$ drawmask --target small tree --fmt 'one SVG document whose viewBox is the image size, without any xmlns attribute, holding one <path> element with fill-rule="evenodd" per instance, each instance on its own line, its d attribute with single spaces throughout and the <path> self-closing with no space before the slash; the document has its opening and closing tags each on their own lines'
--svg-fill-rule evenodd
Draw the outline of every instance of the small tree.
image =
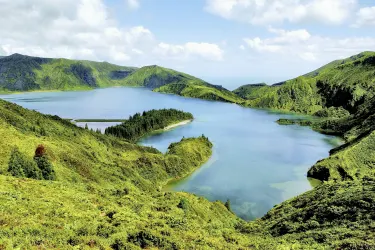
<svg viewBox="0 0 375 250">
<path fill-rule="evenodd" d="M 38 167 L 37 164 L 19 151 L 17 147 L 12 151 L 11 156 L 8 165 L 8 170 L 13 176 L 18 177 L 24 177 L 36 179 L 42 179 L 42 175 L 41 171 Z"/>
<path fill-rule="evenodd" d="M 88 124 L 86 123 L 85 125 L 85 129 L 88 130 L 89 128 L 88 129 Z"/>
<path fill-rule="evenodd" d="M 35 155 L 34 159 L 37 165 L 40 170 L 44 180 L 54 180 L 56 179 L 56 175 L 52 165 L 49 161 L 46 156 L 36 157 Z"/>
<path fill-rule="evenodd" d="M 35 157 L 41 157 L 45 155 L 46 154 L 46 150 L 44 146 L 45 145 L 41 145 L 42 144 L 38 145 L 38 146 L 35 151 Z"/>
<path fill-rule="evenodd" d="M 230 200 L 229 199 L 225 202 L 225 207 L 229 210 L 227 211 L 232 211 L 231 208 Z"/>
<path fill-rule="evenodd" d="M 23 167 L 23 158 L 21 152 L 17 149 L 19 148 L 14 148 L 11 153 L 8 165 L 8 172 L 12 173 L 10 174 L 16 177 L 25 177 L 25 175 Z"/>
</svg>

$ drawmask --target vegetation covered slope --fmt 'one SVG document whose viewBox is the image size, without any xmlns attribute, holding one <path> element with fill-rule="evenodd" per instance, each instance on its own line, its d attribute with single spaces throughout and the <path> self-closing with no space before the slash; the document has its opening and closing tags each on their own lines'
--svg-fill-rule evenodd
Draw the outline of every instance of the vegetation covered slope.
<svg viewBox="0 0 375 250">
<path fill-rule="evenodd" d="M 362 230 L 371 230 L 367 224 L 355 224 L 366 222 L 364 217 L 353 216 L 351 222 L 336 220 L 337 224 L 322 223 L 320 227 L 315 226 L 315 232 L 319 234 L 319 239 L 311 233 L 304 236 L 301 232 L 302 228 L 308 228 L 315 225 L 311 222 L 299 221 L 298 230 L 275 234 L 274 224 L 279 225 L 278 221 L 284 219 L 283 225 L 290 223 L 293 227 L 297 227 L 291 207 L 298 200 L 298 214 L 317 208 L 304 200 L 314 196 L 314 190 L 289 202 L 285 202 L 270 212 L 271 215 L 281 209 L 287 214 L 283 217 L 270 215 L 256 222 L 244 222 L 231 213 L 222 202 L 211 202 L 187 193 L 162 191 L 162 187 L 169 179 L 182 177 L 201 165 L 210 156 L 212 144 L 205 137 L 184 139 L 180 142 L 171 144 L 167 153 L 163 154 L 152 148 L 139 146 L 128 142 L 80 128 L 55 116 L 47 116 L 34 111 L 30 111 L 4 101 L 0 101 L 0 202 L 1 206 L 0 229 L 0 245 L 2 249 L 20 248 L 25 249 L 69 249 L 78 248 L 129 249 L 152 248 L 171 249 L 323 249 L 328 246 L 344 246 L 339 240 L 330 242 L 328 236 L 339 229 L 340 234 L 333 237 L 340 238 L 346 232 L 343 226 L 352 225 L 351 235 L 345 234 L 345 242 L 364 242 L 371 243 L 372 238 L 366 239 Z M 14 147 L 31 160 L 35 152 L 35 148 L 41 144 L 45 146 L 47 156 L 53 167 L 56 175 L 54 181 L 12 177 L 8 170 L 8 163 Z M 372 207 L 364 204 L 359 213 L 371 215 Z M 362 202 L 357 194 L 357 188 L 353 189 L 352 197 Z M 340 215 L 354 213 L 346 207 Z M 337 199 L 327 194 L 327 198 Z M 361 200 L 368 202 L 367 196 Z M 326 234 L 325 240 L 320 239 Z M 318 199 L 313 199 L 315 205 Z"/>
<path fill-rule="evenodd" d="M 320 249 L 323 245 L 327 249 L 375 249 L 375 236 L 374 232 L 375 226 L 375 181 L 367 181 L 358 182 L 356 181 L 347 182 L 323 184 L 304 194 L 281 204 L 274 208 L 258 222 L 258 226 L 270 234 L 274 237 L 280 237 L 285 240 L 290 241 L 304 242 L 311 246 L 315 245 L 316 249 Z"/>
<path fill-rule="evenodd" d="M 134 115 L 129 117 L 129 119 L 118 125 L 106 128 L 105 134 L 112 135 L 132 141 L 136 141 L 147 134 L 154 131 L 166 128 L 168 126 L 182 121 L 189 120 L 193 120 L 193 114 L 174 109 L 160 109 L 162 110 L 156 110 L 144 111 L 141 116 L 140 112 Z"/>
<path fill-rule="evenodd" d="M 330 133 L 334 132 L 344 137 L 346 141 L 344 145 L 331 151 L 330 157 L 321 161 L 316 164 L 309 170 L 308 175 L 323 180 L 358 180 L 375 177 L 374 165 L 375 163 L 375 156 L 374 152 L 375 146 L 375 115 L 374 111 L 375 107 L 375 98 L 373 98 L 358 107 L 358 111 L 354 114 L 340 119 L 329 119 L 322 121 L 313 123 L 312 126 L 320 131 Z"/>
<path fill-rule="evenodd" d="M 124 78 L 137 69 L 134 68 L 119 66 L 103 62 L 80 61 L 64 59 L 54 59 L 33 57 L 16 54 L 9 56 L 0 58 L 0 91 L 19 91 L 42 90 L 59 90 L 88 89 L 98 87 L 102 87 L 120 85 L 124 85 Z"/>
<path fill-rule="evenodd" d="M 150 88 L 157 92 L 175 94 L 187 97 L 200 98 L 200 99 L 213 100 L 237 103 L 243 102 L 243 100 L 231 92 L 220 86 L 210 84 L 200 79 L 194 77 L 190 75 L 169 69 L 154 65 L 143 67 L 135 72 L 124 80 L 130 85 L 142 86 Z"/>
<path fill-rule="evenodd" d="M 375 83 L 375 52 L 365 52 L 343 60 L 335 61 L 317 70 L 305 75 L 292 80 L 270 86 L 255 86 L 249 85 L 241 87 L 233 92 L 247 99 L 245 106 L 278 109 L 303 113 L 312 114 L 327 108 L 343 108 L 351 113 L 355 113 L 359 105 L 360 105 L 373 96 Z"/>
<path fill-rule="evenodd" d="M 165 193 L 160 191 L 160 187 L 171 178 L 182 177 L 205 162 L 211 154 L 211 143 L 204 137 L 183 140 L 170 146 L 169 151 L 164 155 L 152 148 L 143 147 L 83 129 L 56 117 L 43 115 L 0 100 L 0 201 L 1 207 L 0 230 L 0 247 L 10 249 L 21 247 L 25 249 L 36 248 L 59 249 L 72 248 L 77 245 L 90 247 L 120 249 L 142 247 L 155 247 L 167 249 L 181 249 L 195 246 L 219 248 L 231 248 L 232 244 L 224 239 L 236 231 L 234 227 L 238 220 L 221 202 L 211 203 L 202 198 L 183 193 Z M 11 177 L 7 170 L 11 152 L 15 146 L 24 154 L 31 159 L 38 144 L 43 144 L 56 173 L 56 181 L 46 181 Z"/>
</svg>

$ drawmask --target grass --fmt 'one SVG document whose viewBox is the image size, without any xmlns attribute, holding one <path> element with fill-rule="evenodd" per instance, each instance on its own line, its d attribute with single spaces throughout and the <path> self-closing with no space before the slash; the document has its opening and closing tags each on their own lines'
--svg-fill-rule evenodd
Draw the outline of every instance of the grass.
<svg viewBox="0 0 375 250">
<path fill-rule="evenodd" d="M 0 62 L 2 66 L 0 74 L 1 83 L 0 88 L 3 92 L 32 91 L 39 90 L 85 90 L 98 87 L 119 86 L 124 86 L 124 78 L 137 69 L 136 68 L 119 66 L 104 62 L 99 62 L 83 61 L 63 59 L 53 59 L 32 57 L 16 54 L 6 57 L 0 58 Z"/>
<path fill-rule="evenodd" d="M 149 66 L 143 67 L 132 74 L 128 77 L 126 79 L 127 84 L 133 84 L 137 86 L 142 86 L 150 88 L 157 92 L 175 94 L 186 97 L 190 97 L 203 99 L 237 103 L 243 102 L 243 100 L 231 92 L 220 86 L 210 84 L 202 80 L 187 74 L 154 65 L 155 66 Z"/>
<path fill-rule="evenodd" d="M 273 225 L 283 218 L 289 223 L 296 223 L 288 215 L 290 205 L 299 200 L 304 201 L 314 194 L 314 191 L 290 201 L 284 203 L 270 211 L 270 215 L 282 209 L 285 216 L 270 216 L 254 222 L 245 222 L 229 211 L 221 201 L 211 202 L 191 194 L 180 192 L 164 192 L 163 187 L 168 181 L 183 177 L 200 167 L 210 157 L 212 144 L 206 137 L 187 138 L 170 145 L 167 153 L 163 154 L 154 148 L 139 146 L 117 138 L 96 133 L 77 127 L 70 122 L 54 116 L 43 115 L 0 100 L 0 201 L 1 207 L 0 230 L 0 245 L 2 249 L 72 249 L 76 248 L 127 249 L 154 248 L 171 249 L 322 249 L 333 246 L 343 246 L 339 240 L 330 242 L 328 233 L 339 232 L 341 236 L 346 232 L 343 225 L 355 225 L 356 221 L 344 224 L 326 224 L 326 229 L 319 234 L 327 234 L 327 240 L 322 241 L 310 234 L 303 238 L 298 230 L 287 234 L 273 235 Z M 11 177 L 7 171 L 8 161 L 12 148 L 16 145 L 23 154 L 32 157 L 38 144 L 43 144 L 47 150 L 47 154 L 56 171 L 56 181 L 37 180 Z M 366 240 L 360 230 L 369 230 L 369 226 L 360 226 L 357 231 L 351 230 L 353 237 L 346 236 L 345 242 L 350 243 L 373 244 L 371 239 Z M 316 208 L 305 202 L 298 206 L 298 212 Z M 311 224 L 300 221 L 300 228 L 307 227 Z M 362 207 L 361 214 L 366 212 L 366 207 Z M 341 215 L 351 213 L 347 209 Z M 45 132 L 41 135 L 42 127 Z"/>
<path fill-rule="evenodd" d="M 343 60 L 335 61 L 307 74 L 280 84 L 271 86 L 257 85 L 245 85 L 233 91 L 239 96 L 246 99 L 245 106 L 267 108 L 284 110 L 308 114 L 315 114 L 325 108 L 336 107 L 340 107 L 348 111 L 353 114 L 357 111 L 358 106 L 373 96 L 375 79 L 375 72 L 373 60 L 375 57 L 375 52 L 365 52 Z"/>
</svg>

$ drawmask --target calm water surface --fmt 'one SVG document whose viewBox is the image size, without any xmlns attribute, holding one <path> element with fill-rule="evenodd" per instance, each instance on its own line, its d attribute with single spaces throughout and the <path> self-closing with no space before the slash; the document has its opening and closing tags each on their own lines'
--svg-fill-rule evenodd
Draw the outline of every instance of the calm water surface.
<svg viewBox="0 0 375 250">
<path fill-rule="evenodd" d="M 314 182 L 306 178 L 306 172 L 316 161 L 328 156 L 328 151 L 341 142 L 337 138 L 313 132 L 310 128 L 297 126 L 281 126 L 274 122 L 280 118 L 292 117 L 292 115 L 273 113 L 267 111 L 243 108 L 233 104 L 206 101 L 156 93 L 140 88 L 108 88 L 79 92 L 52 92 L 30 93 L 0 96 L 1 98 L 44 113 L 57 115 L 63 118 L 80 119 L 102 118 L 109 119 L 126 118 L 135 113 L 146 110 L 164 108 L 175 108 L 190 112 L 196 117 L 193 122 L 161 134 L 157 134 L 144 139 L 140 143 L 144 145 L 153 146 L 164 152 L 170 143 L 180 140 L 183 136 L 187 137 L 205 135 L 214 143 L 214 152 L 211 160 L 189 177 L 169 185 L 167 189 L 179 191 L 185 191 L 206 197 L 210 200 L 225 200 L 230 199 L 234 212 L 246 219 L 253 219 L 263 215 L 276 204 L 311 189 Z M 89 123 L 90 127 L 103 129 L 112 123 Z"/>
</svg>

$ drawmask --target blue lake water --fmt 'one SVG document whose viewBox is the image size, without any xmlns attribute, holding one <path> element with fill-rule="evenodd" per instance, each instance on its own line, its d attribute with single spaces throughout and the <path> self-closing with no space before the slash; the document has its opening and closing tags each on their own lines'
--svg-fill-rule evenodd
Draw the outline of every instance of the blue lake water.
<svg viewBox="0 0 375 250">
<path fill-rule="evenodd" d="M 246 108 L 233 104 L 214 102 L 156 93 L 140 88 L 108 88 L 89 91 L 69 92 L 40 92 L 6 95 L 1 95 L 0 98 L 16 103 L 24 107 L 48 114 L 58 115 L 63 118 L 80 119 L 92 119 L 96 118 L 111 119 L 127 118 L 134 113 L 152 109 L 167 108 L 175 108 L 190 112 L 194 115 L 195 120 L 191 123 L 160 134 L 156 134 L 142 140 L 141 144 L 155 147 L 161 151 L 165 152 L 169 144 L 180 140 L 183 136 L 188 137 L 205 135 L 214 143 L 213 156 L 204 166 L 186 178 L 170 184 L 165 188 L 170 190 L 191 192 L 205 197 L 211 200 L 225 200 L 230 199 L 233 211 L 244 219 L 252 219 L 260 217 L 275 205 L 292 197 L 311 189 L 315 182 L 306 178 L 306 172 L 317 160 L 327 157 L 329 150 L 338 145 L 341 141 L 335 137 L 319 134 L 306 127 L 294 126 L 281 126 L 274 122 L 280 118 L 296 117 L 291 115 Z M 89 127 L 103 129 L 112 123 L 89 123 Z"/>
</svg>

